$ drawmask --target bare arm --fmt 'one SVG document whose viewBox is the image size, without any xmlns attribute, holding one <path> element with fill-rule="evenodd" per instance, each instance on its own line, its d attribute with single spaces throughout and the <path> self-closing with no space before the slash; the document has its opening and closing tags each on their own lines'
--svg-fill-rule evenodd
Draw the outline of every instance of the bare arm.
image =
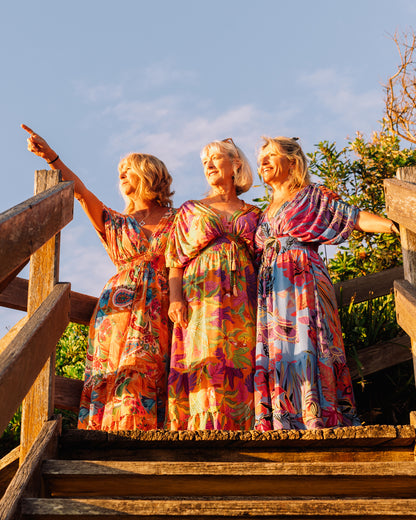
<svg viewBox="0 0 416 520">
<path fill-rule="evenodd" d="M 360 211 L 356 222 L 355 229 L 361 231 L 371 233 L 398 233 L 400 232 L 395 223 L 391 220 L 369 212 L 365 211 Z"/>
<path fill-rule="evenodd" d="M 187 305 L 183 298 L 183 268 L 170 268 L 169 274 L 170 304 L 168 314 L 172 321 L 182 327 L 186 328 L 188 323 L 187 320 Z"/>
<path fill-rule="evenodd" d="M 96 230 L 103 234 L 105 230 L 103 218 L 103 203 L 90 191 L 86 187 L 76 174 L 65 165 L 58 155 L 48 144 L 44 139 L 27 126 L 22 124 L 22 128 L 30 134 L 28 140 L 28 150 L 47 161 L 53 169 L 57 169 L 61 171 L 62 177 L 65 181 L 74 181 L 74 188 L 75 196 L 80 203 Z"/>
</svg>

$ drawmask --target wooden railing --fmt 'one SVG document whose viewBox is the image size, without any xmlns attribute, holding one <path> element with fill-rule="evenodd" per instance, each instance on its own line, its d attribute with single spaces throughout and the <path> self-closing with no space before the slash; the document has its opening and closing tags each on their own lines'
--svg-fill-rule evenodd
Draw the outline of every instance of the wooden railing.
<svg viewBox="0 0 416 520">
<path fill-rule="evenodd" d="M 58 183 L 59 171 L 38 171 L 36 175 L 36 192 L 45 191 L 0 215 L 0 305 L 27 312 L 26 316 L 0 340 L 0 432 L 4 429 L 24 398 L 23 409 L 21 451 L 22 461 L 43 424 L 52 415 L 54 407 L 78 411 L 82 381 L 54 376 L 54 355 L 56 343 L 70 321 L 83 324 L 88 324 L 97 300 L 93 297 L 70 291 L 70 284 L 58 282 L 59 232 L 73 217 L 73 183 Z M 335 288 L 339 305 L 348 303 L 353 298 L 357 303 L 390 293 L 395 288 L 398 301 L 398 318 L 400 324 L 412 338 L 416 338 L 415 329 L 416 313 L 415 308 L 416 295 L 414 286 L 409 286 L 416 270 L 409 275 L 409 260 L 414 263 L 416 223 L 412 223 L 412 203 L 415 209 L 415 199 L 409 199 L 409 211 L 403 210 L 403 202 L 396 203 L 398 185 L 402 187 L 403 181 L 391 180 L 386 182 L 386 191 L 389 215 L 407 228 L 402 230 L 402 239 L 407 246 L 405 268 L 400 267 L 379 273 L 339 283 Z M 393 340 L 375 345 L 359 351 L 358 366 L 356 360 L 350 359 L 349 363 L 353 378 L 367 375 L 412 358 L 409 336 L 402 336 Z M 29 281 L 16 276 L 30 258 L 31 267 Z M 397 282 L 404 274 L 407 282 Z M 389 196 L 392 189 L 394 193 L 393 199 Z"/>
<path fill-rule="evenodd" d="M 37 171 L 35 178 L 35 196 L 5 212 L 0 217 L 0 286 L 3 290 L 12 283 L 15 277 L 30 259 L 30 274 L 28 286 L 27 315 L 7 333 L 0 343 L 0 432 L 4 429 L 22 402 L 22 421 L 20 459 L 23 460 L 44 424 L 53 414 L 54 404 L 55 346 L 69 322 L 70 294 L 70 283 L 58 283 L 59 247 L 59 231 L 73 219 L 73 183 L 59 183 L 59 171 Z"/>
<path fill-rule="evenodd" d="M 397 321 L 410 337 L 414 369 L 416 377 L 416 168 L 399 168 L 397 178 L 385 180 L 386 208 L 388 216 L 399 223 L 403 256 L 404 279 L 394 281 Z"/>
</svg>

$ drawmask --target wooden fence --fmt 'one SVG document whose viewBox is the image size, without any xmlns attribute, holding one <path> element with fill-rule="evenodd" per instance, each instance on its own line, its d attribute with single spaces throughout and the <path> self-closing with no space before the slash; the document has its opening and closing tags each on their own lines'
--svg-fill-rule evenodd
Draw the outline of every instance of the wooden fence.
<svg viewBox="0 0 416 520">
<path fill-rule="evenodd" d="M 386 208 L 388 216 L 400 224 L 400 231 L 403 257 L 404 279 L 394 281 L 397 320 L 399 324 L 410 336 L 414 370 L 416 380 L 416 168 L 399 168 L 396 179 L 388 179 L 384 181 L 386 197 Z"/>
<path fill-rule="evenodd" d="M 24 398 L 21 443 L 21 460 L 25 457 L 44 422 L 52 416 L 54 406 L 62 409 L 78 410 L 82 381 L 54 376 L 54 355 L 56 343 L 70 321 L 88 325 L 97 298 L 70 291 L 70 284 L 58 282 L 59 245 L 59 231 L 72 220 L 73 212 L 73 183 L 59 183 L 59 171 L 36 171 L 36 196 L 0 215 L 0 305 L 28 312 L 26 316 L 0 340 L 0 432 L 4 429 Z M 404 274 L 407 281 L 409 266 L 398 268 L 337 284 L 336 291 L 338 302 L 349 302 L 352 296 L 355 302 L 360 302 L 390 293 L 395 285 L 398 302 L 399 322 L 412 338 L 416 338 L 415 321 L 415 290 L 408 282 L 397 282 Z M 372 373 L 404 361 L 411 359 L 409 336 L 403 336 L 359 351 L 358 367 L 355 360 L 349 360 L 353 378 Z M 411 225 L 406 211 L 397 215 L 392 209 L 394 205 L 389 199 L 388 210 L 392 212 L 391 217 L 408 227 L 401 234 L 416 232 L 416 224 Z M 31 257 L 29 281 L 16 276 Z M 389 182 L 396 189 L 397 180 L 386 182 L 388 195 L 390 188 Z M 415 235 L 409 235 L 413 240 L 413 249 L 408 249 L 415 254 Z M 408 293 L 412 297 L 402 304 Z"/>
</svg>

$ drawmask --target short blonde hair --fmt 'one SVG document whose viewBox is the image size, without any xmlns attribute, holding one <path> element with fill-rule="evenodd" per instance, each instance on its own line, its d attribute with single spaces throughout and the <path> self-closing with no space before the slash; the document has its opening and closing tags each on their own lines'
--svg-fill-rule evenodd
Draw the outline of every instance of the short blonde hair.
<svg viewBox="0 0 416 520">
<path fill-rule="evenodd" d="M 232 160 L 234 173 L 234 183 L 237 196 L 249 190 L 253 183 L 253 175 L 251 167 L 247 158 L 240 148 L 236 146 L 233 142 L 225 141 L 214 141 L 207 144 L 202 150 L 200 156 L 202 160 L 207 155 L 212 151 L 225 154 Z"/>
<path fill-rule="evenodd" d="M 265 136 L 261 137 L 265 141 L 260 150 L 258 156 L 258 161 L 261 157 L 265 149 L 269 147 L 281 155 L 285 156 L 294 165 L 291 170 L 290 175 L 292 180 L 291 185 L 292 188 L 302 188 L 311 183 L 308 167 L 308 160 L 296 138 L 291 138 L 280 136 L 272 138 Z"/>
<path fill-rule="evenodd" d="M 134 212 L 134 201 L 138 199 L 155 202 L 161 206 L 172 207 L 172 197 L 174 193 L 171 189 L 172 178 L 163 162 L 153 155 L 140 153 L 131 153 L 122 159 L 118 166 L 119 171 L 123 168 L 130 168 L 133 173 L 137 176 L 137 185 L 134 195 L 125 195 L 126 203 L 125 213 L 128 214 Z"/>
</svg>

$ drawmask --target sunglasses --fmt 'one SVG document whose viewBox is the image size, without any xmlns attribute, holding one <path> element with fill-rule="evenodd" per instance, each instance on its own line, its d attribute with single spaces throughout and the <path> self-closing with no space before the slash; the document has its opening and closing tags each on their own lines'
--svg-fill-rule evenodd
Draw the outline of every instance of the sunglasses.
<svg viewBox="0 0 416 520">
<path fill-rule="evenodd" d="M 228 143 L 233 145 L 237 153 L 238 158 L 239 156 L 239 152 L 237 147 L 234 142 L 232 138 L 228 138 L 224 139 L 220 142 Z"/>
</svg>

